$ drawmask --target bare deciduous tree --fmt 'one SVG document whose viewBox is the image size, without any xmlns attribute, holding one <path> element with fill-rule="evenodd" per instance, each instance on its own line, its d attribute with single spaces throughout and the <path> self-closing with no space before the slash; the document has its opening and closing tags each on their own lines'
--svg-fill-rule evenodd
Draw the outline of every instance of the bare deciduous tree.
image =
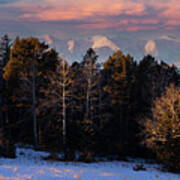
<svg viewBox="0 0 180 180">
<path fill-rule="evenodd" d="M 180 167 L 180 159 L 178 159 L 179 155 L 180 155 L 178 149 L 180 146 L 180 91 L 177 87 L 176 89 L 172 83 L 169 88 L 167 88 L 165 93 L 161 97 L 156 99 L 154 102 L 154 106 L 152 109 L 153 119 L 149 119 L 145 121 L 145 133 L 146 137 L 145 141 L 148 147 L 149 147 L 156 151 L 158 157 L 169 166 L 175 166 Z"/>
<path fill-rule="evenodd" d="M 70 72 L 70 68 L 66 61 L 60 58 L 59 60 L 59 64 L 58 65 L 55 73 L 52 73 L 47 75 L 47 79 L 49 79 L 49 84 L 47 89 L 42 89 L 42 91 L 45 95 L 45 99 L 42 100 L 41 106 L 42 106 L 48 109 L 49 108 L 53 109 L 53 111 L 56 110 L 56 112 L 54 113 L 58 114 L 59 118 L 58 119 L 59 122 L 62 122 L 62 129 L 63 144 L 65 156 L 66 156 L 66 148 L 67 142 L 66 137 L 67 131 L 66 133 L 67 126 L 66 128 L 67 120 L 67 114 L 66 116 L 67 110 L 67 106 L 69 105 L 68 100 L 71 94 L 70 95 L 69 87 L 71 83 L 71 79 L 69 74 Z M 61 127 L 59 128 L 60 130 L 61 128 Z"/>
</svg>

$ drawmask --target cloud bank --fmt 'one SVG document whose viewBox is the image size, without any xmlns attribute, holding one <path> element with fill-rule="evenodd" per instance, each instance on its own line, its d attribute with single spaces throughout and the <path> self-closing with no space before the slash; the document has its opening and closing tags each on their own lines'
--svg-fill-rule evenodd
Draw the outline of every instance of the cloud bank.
<svg viewBox="0 0 180 180">
<path fill-rule="evenodd" d="M 122 31 L 145 31 L 162 29 L 165 30 L 180 30 L 180 0 L 115 0 L 111 1 L 107 0 L 90 0 L 92 1 L 84 0 L 38 0 L 40 1 L 34 0 L 0 0 L 0 19 L 6 21 L 7 19 L 18 23 L 20 22 L 24 24 L 27 23 L 56 23 L 65 24 L 66 26 L 71 25 L 74 29 L 81 30 L 107 30 L 112 29 L 117 32 Z"/>
<path fill-rule="evenodd" d="M 0 0 L 0 4 L 4 4 L 13 3 L 18 1 L 20 0 Z"/>
<path fill-rule="evenodd" d="M 84 0 L 77 0 L 75 1 L 69 0 L 65 2 L 61 0 L 44 0 L 39 5 L 39 10 L 35 11 L 33 10 L 23 14 L 22 18 L 34 20 L 47 21 L 69 20 L 75 20 L 84 19 L 88 17 L 107 16 L 111 16 L 115 15 L 115 16 L 123 14 L 124 15 L 141 15 L 144 11 L 145 10 L 143 4 L 135 2 L 131 0 L 113 0 L 113 2 L 108 0 L 90 0 L 92 1 Z"/>
</svg>

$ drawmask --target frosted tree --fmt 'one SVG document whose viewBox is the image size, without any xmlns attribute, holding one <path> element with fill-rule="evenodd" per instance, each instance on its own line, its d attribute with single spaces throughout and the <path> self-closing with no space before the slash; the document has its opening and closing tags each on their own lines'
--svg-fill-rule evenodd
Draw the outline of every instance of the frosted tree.
<svg viewBox="0 0 180 180">
<path fill-rule="evenodd" d="M 55 72 L 49 74 L 48 73 L 46 77 L 48 80 L 49 81 L 48 88 L 42 89 L 43 94 L 44 92 L 45 97 L 42 101 L 42 104 L 43 108 L 41 109 L 52 109 L 53 112 L 57 115 L 58 115 L 58 122 L 60 122 L 59 129 L 61 129 L 61 122 L 62 124 L 62 137 L 63 147 L 65 155 L 65 159 L 67 156 L 66 152 L 67 148 L 67 108 L 69 104 L 70 93 L 69 88 L 72 81 L 71 82 L 70 73 L 70 67 L 66 61 L 60 58 L 59 57 L 59 62 L 58 64 Z"/>
<path fill-rule="evenodd" d="M 94 107 L 93 107 L 98 100 L 97 96 L 98 90 L 97 91 L 98 81 L 98 70 L 97 57 L 98 57 L 93 49 L 90 48 L 87 52 L 82 63 L 83 67 L 83 71 L 85 76 L 86 82 L 86 107 L 85 120 L 91 122 L 91 121 L 93 118 L 93 111 Z"/>
<path fill-rule="evenodd" d="M 159 98 L 155 99 L 154 103 L 154 107 L 152 109 L 153 119 L 149 119 L 145 121 L 145 133 L 146 137 L 145 141 L 148 147 L 152 148 L 156 152 L 159 159 L 160 159 L 168 166 L 175 169 L 177 168 L 180 169 L 180 150 L 179 152 L 180 144 L 180 89 L 176 88 L 172 83 L 169 88 L 166 88 L 166 90 L 164 94 Z"/>
</svg>

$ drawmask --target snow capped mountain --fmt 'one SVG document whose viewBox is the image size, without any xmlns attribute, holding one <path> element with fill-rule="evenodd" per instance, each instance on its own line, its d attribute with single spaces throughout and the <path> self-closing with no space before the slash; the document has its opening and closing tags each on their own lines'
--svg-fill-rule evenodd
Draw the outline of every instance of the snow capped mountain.
<svg viewBox="0 0 180 180">
<path fill-rule="evenodd" d="M 164 36 L 160 36 L 159 39 L 163 39 L 168 41 L 172 41 L 180 43 L 180 39 L 177 39 L 177 38 L 173 36 L 169 36 L 163 35 Z"/>
<path fill-rule="evenodd" d="M 176 66 L 179 70 L 180 68 L 180 61 L 178 61 L 173 64 Z"/>
<path fill-rule="evenodd" d="M 86 52 L 90 47 L 94 48 L 98 55 L 100 61 L 104 61 L 116 51 L 120 48 L 125 54 L 130 53 L 134 58 L 134 59 L 138 61 L 142 59 L 144 55 L 150 53 L 158 59 L 163 60 L 167 63 L 172 64 L 179 61 L 180 57 L 180 40 L 174 37 L 170 36 L 162 36 L 157 38 L 153 40 L 132 39 L 127 37 L 111 38 L 111 39 L 107 37 L 102 35 L 98 35 L 92 36 L 88 38 L 72 39 L 63 39 L 46 34 L 39 37 L 42 41 L 44 41 L 59 52 L 61 56 L 67 59 L 71 62 L 76 61 L 81 61 Z"/>
</svg>

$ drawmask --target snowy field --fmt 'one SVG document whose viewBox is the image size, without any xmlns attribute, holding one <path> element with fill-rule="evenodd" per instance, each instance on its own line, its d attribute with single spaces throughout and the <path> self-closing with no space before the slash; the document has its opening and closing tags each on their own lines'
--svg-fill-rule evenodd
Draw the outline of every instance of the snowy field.
<svg viewBox="0 0 180 180">
<path fill-rule="evenodd" d="M 171 173 L 163 172 L 158 170 L 159 166 L 150 164 L 143 164 L 146 169 L 145 171 L 134 171 L 133 168 L 140 161 L 132 162 L 121 162 L 117 161 L 113 162 L 106 162 L 86 164 L 87 163 L 72 163 L 56 162 L 52 162 L 46 161 L 41 158 L 42 157 L 48 156 L 48 153 L 42 152 L 36 152 L 30 149 L 17 148 L 17 159 L 10 159 L 0 158 L 0 180 L 60 180 L 70 180 L 74 179 L 85 180 L 180 180 L 180 175 Z"/>
</svg>

